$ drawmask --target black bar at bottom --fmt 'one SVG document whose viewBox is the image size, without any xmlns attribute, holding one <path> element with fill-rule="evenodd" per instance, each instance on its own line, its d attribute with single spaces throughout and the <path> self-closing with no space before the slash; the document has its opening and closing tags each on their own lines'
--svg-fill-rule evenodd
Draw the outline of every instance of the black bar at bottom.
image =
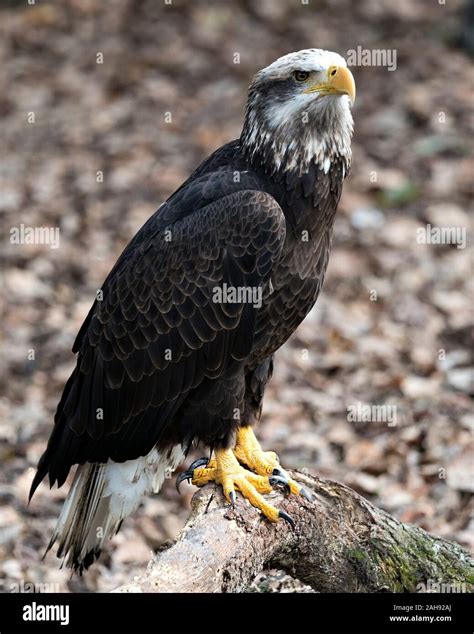
<svg viewBox="0 0 474 634">
<path fill-rule="evenodd" d="M 219 634 L 234 633 L 244 634 L 283 633 L 287 634 L 375 632 L 379 634 L 421 632 L 464 634 L 473 632 L 472 619 L 467 618 L 472 611 L 472 596 L 468 594 L 230 594 L 223 595 L 209 594 L 12 594 L 0 594 L 0 634 L 39 632 L 56 632 L 89 634 L 111 632 L 170 634 Z"/>
</svg>

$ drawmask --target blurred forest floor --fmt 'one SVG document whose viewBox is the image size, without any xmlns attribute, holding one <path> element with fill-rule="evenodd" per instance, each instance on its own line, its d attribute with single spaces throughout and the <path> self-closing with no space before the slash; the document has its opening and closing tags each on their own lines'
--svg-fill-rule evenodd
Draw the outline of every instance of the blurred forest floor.
<svg viewBox="0 0 474 634">
<path fill-rule="evenodd" d="M 110 590 L 143 571 L 153 549 L 175 536 L 187 517 L 192 486 L 180 498 L 169 480 L 160 495 L 146 499 L 140 512 L 127 520 L 100 560 L 83 579 L 71 578 L 52 554 L 40 561 L 66 493 L 42 486 L 28 508 L 27 494 L 36 464 L 44 448 L 62 388 L 75 363 L 70 347 L 95 294 L 123 247 L 148 217 L 210 152 L 240 134 L 247 85 L 253 73 L 286 52 L 312 47 L 329 48 L 345 56 L 350 48 L 396 49 L 397 69 L 392 72 L 383 67 L 353 67 L 357 88 L 353 173 L 346 183 L 336 222 L 334 245 L 324 289 L 316 307 L 289 342 L 276 355 L 275 373 L 267 392 L 259 435 L 265 448 L 277 451 L 285 465 L 343 481 L 400 519 L 473 548 L 473 526 L 469 508 L 472 492 L 472 378 L 469 354 L 471 273 L 468 247 L 417 243 L 417 229 L 428 226 L 468 227 L 472 164 L 469 121 L 472 107 L 463 2 L 453 0 L 445 5 L 419 0 L 336 0 L 321 2 L 236 0 L 231 2 L 174 0 L 171 6 L 151 1 L 44 0 L 33 6 L 14 1 L 3 3 L 0 13 L 0 95 L 2 170 L 0 206 L 4 211 L 2 252 L 4 257 L 3 366 L 0 435 L 0 574 L 6 591 L 19 580 L 54 583 L 60 591 Z M 10 228 L 21 225 L 60 228 L 60 246 L 9 244 Z M 396 406 L 396 422 L 352 420 L 347 412 L 359 404 Z M 290 591 L 293 587 L 280 573 L 274 586 L 257 585 L 260 590 Z"/>
</svg>

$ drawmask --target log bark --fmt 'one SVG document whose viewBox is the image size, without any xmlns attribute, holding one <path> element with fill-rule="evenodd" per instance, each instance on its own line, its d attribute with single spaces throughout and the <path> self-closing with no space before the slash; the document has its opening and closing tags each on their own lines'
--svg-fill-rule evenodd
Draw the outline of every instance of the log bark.
<svg viewBox="0 0 474 634">
<path fill-rule="evenodd" d="M 295 521 L 294 530 L 284 521 L 274 524 L 267 521 L 240 496 L 234 508 L 229 508 L 219 488 L 209 484 L 193 496 L 191 515 L 176 542 L 157 553 L 144 574 L 129 585 L 118 588 L 116 592 L 244 592 L 258 573 L 267 568 L 282 569 L 319 592 L 368 592 L 473 591 L 474 567 L 470 554 L 456 544 L 431 535 L 416 526 L 404 524 L 372 504 L 347 486 L 291 470 L 290 475 L 315 494 L 314 502 L 276 492 L 269 497 L 275 505 L 289 513 Z"/>
</svg>

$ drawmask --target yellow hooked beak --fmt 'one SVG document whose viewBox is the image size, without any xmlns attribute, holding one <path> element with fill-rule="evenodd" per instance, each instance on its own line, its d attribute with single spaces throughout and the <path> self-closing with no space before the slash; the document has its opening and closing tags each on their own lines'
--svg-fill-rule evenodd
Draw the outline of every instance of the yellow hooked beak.
<svg viewBox="0 0 474 634">
<path fill-rule="evenodd" d="M 327 72 L 327 80 L 309 87 L 303 92 L 308 93 L 317 92 L 324 95 L 334 94 L 343 95 L 348 95 L 352 106 L 355 100 L 356 92 L 355 82 L 352 74 L 348 68 L 341 66 L 331 66 Z"/>
</svg>

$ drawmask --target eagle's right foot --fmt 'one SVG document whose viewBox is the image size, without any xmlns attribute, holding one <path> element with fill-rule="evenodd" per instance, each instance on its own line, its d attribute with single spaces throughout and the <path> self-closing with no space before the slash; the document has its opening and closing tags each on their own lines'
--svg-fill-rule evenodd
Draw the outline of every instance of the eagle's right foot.
<svg viewBox="0 0 474 634">
<path fill-rule="evenodd" d="M 218 449 L 210 460 L 202 459 L 192 464 L 190 469 L 177 477 L 177 487 L 185 479 L 191 479 L 191 483 L 199 487 L 203 486 L 209 482 L 213 481 L 221 486 L 227 500 L 233 505 L 236 499 L 236 489 L 253 505 L 260 510 L 266 518 L 273 522 L 277 522 L 281 518 L 288 522 L 291 526 L 295 526 L 292 518 L 286 513 L 278 509 L 266 501 L 262 494 L 269 493 L 273 490 L 272 484 L 281 484 L 285 485 L 284 478 L 278 477 L 269 477 L 256 474 L 242 467 L 231 449 Z"/>
</svg>

